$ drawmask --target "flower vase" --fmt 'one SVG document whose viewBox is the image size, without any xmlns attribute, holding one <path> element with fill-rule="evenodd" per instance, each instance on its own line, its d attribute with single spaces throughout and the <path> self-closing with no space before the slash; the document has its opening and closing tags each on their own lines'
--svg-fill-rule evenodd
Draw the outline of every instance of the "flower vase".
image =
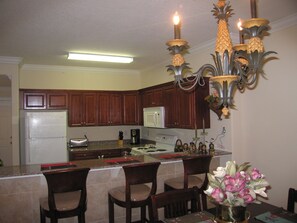
<svg viewBox="0 0 297 223">
<path fill-rule="evenodd" d="M 246 207 L 240 206 L 233 206 L 217 205 L 216 208 L 216 222 L 221 223 L 235 223 L 233 222 L 239 223 L 243 223 L 248 222 L 249 215 L 247 211 L 246 212 Z"/>
</svg>

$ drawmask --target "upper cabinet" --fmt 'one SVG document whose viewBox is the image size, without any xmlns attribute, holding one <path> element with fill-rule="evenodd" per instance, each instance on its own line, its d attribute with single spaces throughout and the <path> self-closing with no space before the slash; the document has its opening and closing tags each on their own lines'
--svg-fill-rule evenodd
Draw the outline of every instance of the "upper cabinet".
<svg viewBox="0 0 297 223">
<path fill-rule="evenodd" d="M 142 91 L 141 95 L 142 105 L 143 108 L 147 107 L 151 107 L 162 106 L 163 104 L 163 89 L 158 87 L 154 88 L 150 88 L 152 89 Z"/>
<path fill-rule="evenodd" d="M 206 84 L 202 87 L 197 87 L 190 91 L 185 91 L 175 86 L 172 82 L 160 85 L 145 89 L 141 90 L 142 100 L 142 109 L 145 107 L 161 106 L 165 106 L 165 126 L 168 128 L 179 128 L 192 129 L 196 127 L 201 129 L 203 126 L 203 119 L 206 128 L 210 128 L 210 119 L 209 108 L 207 103 L 204 99 L 209 93 L 209 83 L 207 78 L 205 78 Z"/>
<path fill-rule="evenodd" d="M 140 109 L 140 96 L 138 91 L 130 91 L 132 92 L 127 92 L 123 94 L 123 114 L 124 112 L 123 120 L 123 124 L 126 125 L 139 125 Z"/>
<path fill-rule="evenodd" d="M 25 91 L 21 91 L 21 95 L 20 99 L 21 103 L 20 107 L 24 109 L 67 109 L 68 107 L 68 94 L 66 91 L 60 90 L 23 90 Z"/>
<path fill-rule="evenodd" d="M 210 128 L 210 111 L 207 103 L 204 99 L 209 93 L 209 86 L 208 79 L 205 79 L 206 83 L 204 87 L 197 87 L 190 91 L 184 91 L 177 87 L 171 82 L 139 90 L 131 91 L 107 91 L 53 90 L 20 90 L 21 108 L 26 109 L 68 109 L 68 120 L 69 126 L 75 127 L 84 126 L 99 126 L 122 125 L 143 125 L 143 108 L 148 107 L 165 106 L 165 126 L 168 128 L 181 128 L 190 129 L 203 127 L 203 119 L 206 128 Z"/>
<path fill-rule="evenodd" d="M 68 111 L 69 117 L 69 126 L 93 126 L 97 125 L 97 103 L 96 105 L 97 94 L 94 92 L 73 92 L 69 93 L 69 113 Z"/>
<path fill-rule="evenodd" d="M 122 95 L 121 93 L 111 92 L 101 92 L 103 93 L 98 93 L 98 102 L 97 100 L 98 108 L 98 125 L 121 125 L 123 122 Z"/>
<path fill-rule="evenodd" d="M 52 92 L 48 92 L 47 95 L 47 109 L 67 109 L 68 107 L 68 96 L 67 92 L 63 91 L 54 91 Z"/>
</svg>

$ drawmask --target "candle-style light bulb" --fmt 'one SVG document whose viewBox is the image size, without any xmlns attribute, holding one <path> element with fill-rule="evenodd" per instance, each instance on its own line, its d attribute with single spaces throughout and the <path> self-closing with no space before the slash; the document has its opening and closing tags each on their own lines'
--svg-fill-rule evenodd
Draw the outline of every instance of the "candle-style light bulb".
<svg viewBox="0 0 297 223">
<path fill-rule="evenodd" d="M 239 40 L 240 44 L 244 44 L 244 41 L 242 31 L 243 27 L 242 29 L 242 22 L 240 18 L 237 24 L 237 26 L 239 30 Z"/>
<path fill-rule="evenodd" d="M 173 17 L 174 31 L 174 38 L 176 39 L 180 39 L 180 18 L 177 11 L 176 11 Z"/>
<path fill-rule="evenodd" d="M 251 12 L 251 17 L 253 18 L 257 18 L 257 9 L 256 0 L 250 0 Z"/>
</svg>

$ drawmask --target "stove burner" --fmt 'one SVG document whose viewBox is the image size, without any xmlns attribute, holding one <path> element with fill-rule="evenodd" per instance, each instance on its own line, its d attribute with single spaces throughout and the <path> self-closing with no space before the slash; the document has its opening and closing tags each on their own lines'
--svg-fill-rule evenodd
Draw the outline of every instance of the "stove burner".
<svg viewBox="0 0 297 223">
<path fill-rule="evenodd" d="M 143 147 L 138 147 L 137 150 L 145 150 L 149 148 Z"/>
<path fill-rule="evenodd" d="M 165 149 L 158 149 L 155 151 L 168 151 Z"/>
</svg>

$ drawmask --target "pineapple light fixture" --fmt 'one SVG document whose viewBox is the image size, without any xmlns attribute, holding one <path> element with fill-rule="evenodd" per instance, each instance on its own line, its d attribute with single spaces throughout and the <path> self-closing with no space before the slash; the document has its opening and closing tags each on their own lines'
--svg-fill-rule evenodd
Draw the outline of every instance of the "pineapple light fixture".
<svg viewBox="0 0 297 223">
<path fill-rule="evenodd" d="M 251 89 L 255 87 L 259 76 L 263 72 L 262 69 L 264 60 L 266 55 L 277 52 L 271 51 L 265 52 L 261 38 L 264 32 L 268 30 L 269 21 L 261 18 L 257 18 L 256 13 L 256 0 L 250 0 L 252 18 L 242 22 L 240 33 L 241 39 L 239 44 L 233 47 L 228 27 L 228 20 L 233 14 L 229 1 L 226 4 L 225 0 L 220 0 L 214 6 L 212 13 L 218 20 L 218 28 L 215 51 L 212 55 L 215 65 L 205 64 L 194 73 L 185 61 L 183 55 L 188 47 L 187 41 L 181 39 L 180 24 L 180 19 L 176 13 L 174 17 L 174 39 L 167 42 L 169 51 L 173 54 L 172 65 L 168 65 L 167 71 L 174 73 L 175 77 L 175 82 L 182 90 L 191 90 L 198 84 L 202 87 L 205 83 L 203 77 L 210 76 L 210 81 L 217 94 L 219 100 L 216 105 L 216 109 L 222 109 L 224 116 L 229 116 L 229 108 L 234 108 L 233 97 L 236 88 L 243 92 L 245 88 Z M 244 45 L 244 39 L 249 39 L 248 43 Z"/>
</svg>

